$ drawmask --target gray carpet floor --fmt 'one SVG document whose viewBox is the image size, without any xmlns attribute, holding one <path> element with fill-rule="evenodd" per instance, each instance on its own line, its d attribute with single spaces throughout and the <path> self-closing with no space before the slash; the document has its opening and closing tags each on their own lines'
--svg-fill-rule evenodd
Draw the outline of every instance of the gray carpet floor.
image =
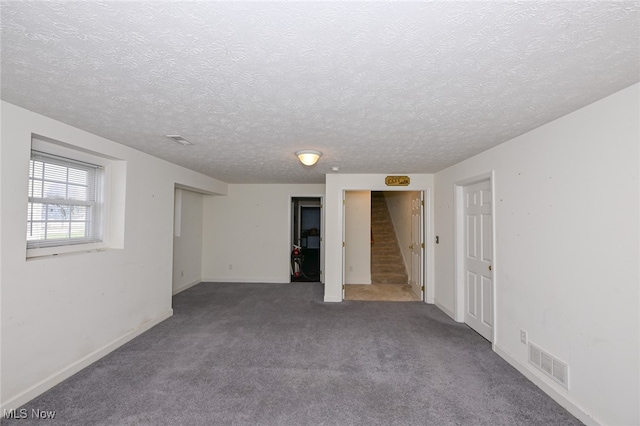
<svg viewBox="0 0 640 426">
<path fill-rule="evenodd" d="M 202 283 L 174 297 L 174 316 L 25 405 L 24 409 L 56 410 L 54 420 L 23 419 L 2 421 L 7 425 L 363 425 L 578 425 L 582 424 L 493 352 L 489 343 L 466 326 L 453 321 L 434 306 L 416 302 L 364 302 L 322 303 L 323 289 L 320 283 L 267 284 Z"/>
</svg>

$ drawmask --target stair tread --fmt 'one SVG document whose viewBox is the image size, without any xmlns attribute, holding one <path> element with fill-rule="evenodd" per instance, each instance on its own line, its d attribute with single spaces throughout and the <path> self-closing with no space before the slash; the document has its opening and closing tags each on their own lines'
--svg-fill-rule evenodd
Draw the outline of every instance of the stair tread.
<svg viewBox="0 0 640 426">
<path fill-rule="evenodd" d="M 372 283 L 387 284 L 406 284 L 408 281 L 408 276 L 398 244 L 397 238 L 384 196 L 381 192 L 372 192 L 371 197 L 371 230 L 373 238 L 373 242 L 371 245 L 371 277 Z"/>
</svg>

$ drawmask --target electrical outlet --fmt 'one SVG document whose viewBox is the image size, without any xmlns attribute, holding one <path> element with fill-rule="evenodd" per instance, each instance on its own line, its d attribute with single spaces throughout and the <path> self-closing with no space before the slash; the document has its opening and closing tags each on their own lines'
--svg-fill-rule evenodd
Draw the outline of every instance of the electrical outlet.
<svg viewBox="0 0 640 426">
<path fill-rule="evenodd" d="M 526 344 L 527 344 L 527 335 L 526 331 L 522 330 L 520 330 L 520 337 L 521 343 Z"/>
</svg>

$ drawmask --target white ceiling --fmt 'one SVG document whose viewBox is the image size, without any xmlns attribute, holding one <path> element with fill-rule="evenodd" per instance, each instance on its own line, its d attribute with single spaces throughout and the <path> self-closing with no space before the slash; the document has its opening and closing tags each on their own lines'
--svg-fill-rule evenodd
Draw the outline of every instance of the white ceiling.
<svg viewBox="0 0 640 426">
<path fill-rule="evenodd" d="M 1 95 L 4 100 L 230 183 L 321 183 L 334 165 L 343 173 L 433 173 L 628 86 L 640 80 L 640 1 L 534 2 L 315 2 L 293 3 L 113 1 L 53 2 L 1 1 Z M 306 168 L 298 163 L 293 152 L 306 147 L 324 152 L 317 166 Z M 168 134 L 180 134 L 195 144 L 185 148 L 164 137 Z"/>
</svg>

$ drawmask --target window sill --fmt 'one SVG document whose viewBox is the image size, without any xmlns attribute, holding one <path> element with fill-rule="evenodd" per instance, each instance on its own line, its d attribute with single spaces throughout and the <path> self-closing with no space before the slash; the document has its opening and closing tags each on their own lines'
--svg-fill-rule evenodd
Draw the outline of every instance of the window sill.
<svg viewBox="0 0 640 426">
<path fill-rule="evenodd" d="M 27 249 L 26 258 L 29 260 L 41 258 L 48 258 L 72 254 L 76 254 L 107 251 L 106 250 L 110 248 L 104 243 L 90 243 L 86 244 L 81 244 L 64 246 L 60 246 L 43 248 Z"/>
</svg>

